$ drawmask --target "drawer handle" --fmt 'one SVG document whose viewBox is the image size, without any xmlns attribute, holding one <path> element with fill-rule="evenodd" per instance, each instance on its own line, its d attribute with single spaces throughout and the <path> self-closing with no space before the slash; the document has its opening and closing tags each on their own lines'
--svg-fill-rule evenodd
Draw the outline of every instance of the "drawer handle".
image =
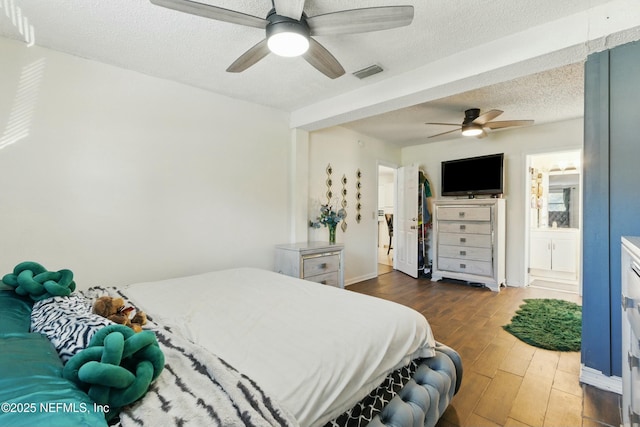
<svg viewBox="0 0 640 427">
<path fill-rule="evenodd" d="M 466 230 L 466 225 L 460 225 L 460 230 L 462 231 Z"/>
<path fill-rule="evenodd" d="M 458 215 L 461 219 L 462 218 L 465 216 L 465 212 L 459 212 Z"/>
<path fill-rule="evenodd" d="M 466 243 L 466 238 L 460 238 L 460 243 Z"/>
<path fill-rule="evenodd" d="M 636 274 L 636 276 L 640 277 L 640 265 L 634 261 L 633 260 L 631 267 L 632 271 Z"/>
<path fill-rule="evenodd" d="M 637 357 L 630 353 L 628 353 L 628 361 L 629 369 L 637 368 L 640 367 L 640 358 Z"/>
<path fill-rule="evenodd" d="M 320 283 L 320 284 L 325 285 L 327 284 L 327 280 L 322 280 Z"/>
<path fill-rule="evenodd" d="M 621 301 L 622 309 L 624 312 L 628 309 L 637 308 L 637 309 L 640 314 L 640 305 L 636 304 L 636 303 L 635 299 L 622 295 Z"/>
<path fill-rule="evenodd" d="M 323 264 L 319 264 L 319 268 L 322 269 L 326 269 L 327 267 L 327 263 L 321 263 Z"/>
<path fill-rule="evenodd" d="M 460 267 L 462 269 L 466 269 L 466 264 L 462 264 L 461 262 Z"/>
<path fill-rule="evenodd" d="M 459 251 L 459 255 L 464 256 L 466 256 L 466 251 Z"/>
</svg>

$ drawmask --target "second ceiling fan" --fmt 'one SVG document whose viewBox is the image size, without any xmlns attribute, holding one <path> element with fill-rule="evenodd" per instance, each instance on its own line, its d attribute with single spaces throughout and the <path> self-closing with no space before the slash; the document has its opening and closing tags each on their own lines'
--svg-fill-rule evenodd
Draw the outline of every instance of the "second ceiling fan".
<svg viewBox="0 0 640 427">
<path fill-rule="evenodd" d="M 478 138 L 483 138 L 487 136 L 486 129 L 500 129 L 510 127 L 525 126 L 534 124 L 534 120 L 518 120 L 496 121 L 491 121 L 503 113 L 503 111 L 495 109 L 480 115 L 480 109 L 476 108 L 465 109 L 465 117 L 462 124 L 444 123 L 433 123 L 429 122 L 424 124 L 431 125 L 439 125 L 454 126 L 459 128 L 429 136 L 428 138 L 432 138 L 459 131 L 461 131 L 463 136 L 474 136 Z"/>
<path fill-rule="evenodd" d="M 272 0 L 272 8 L 265 18 L 255 16 L 189 0 L 150 0 L 153 4 L 187 13 L 212 19 L 266 30 L 266 37 L 243 54 L 227 68 L 227 72 L 242 72 L 262 59 L 271 52 L 284 56 L 303 56 L 308 63 L 330 78 L 334 79 L 344 74 L 345 70 L 331 53 L 311 36 L 353 34 L 385 30 L 409 25 L 413 19 L 414 11 L 413 6 L 391 6 L 375 7 L 347 10 L 307 17 L 303 10 L 306 0 Z"/>
</svg>

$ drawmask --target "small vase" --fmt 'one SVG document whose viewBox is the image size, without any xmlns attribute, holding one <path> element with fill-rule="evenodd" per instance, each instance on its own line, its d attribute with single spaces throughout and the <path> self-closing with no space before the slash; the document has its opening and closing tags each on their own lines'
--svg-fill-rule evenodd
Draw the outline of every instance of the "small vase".
<svg viewBox="0 0 640 427">
<path fill-rule="evenodd" d="M 328 225 L 329 231 L 329 243 L 331 244 L 335 244 L 336 242 L 336 225 Z"/>
</svg>

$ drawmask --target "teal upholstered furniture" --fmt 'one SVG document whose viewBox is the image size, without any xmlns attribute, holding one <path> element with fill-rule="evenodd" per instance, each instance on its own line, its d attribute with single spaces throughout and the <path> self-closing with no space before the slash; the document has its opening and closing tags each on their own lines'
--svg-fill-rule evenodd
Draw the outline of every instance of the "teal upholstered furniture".
<svg viewBox="0 0 640 427">
<path fill-rule="evenodd" d="M 45 336 L 29 332 L 32 302 L 12 291 L 0 290 L 0 405 L 0 425 L 5 426 L 107 426 L 104 415 L 94 404 L 88 395 L 62 376 L 63 365 L 55 349 Z"/>
<path fill-rule="evenodd" d="M 11 290 L 0 290 L 0 334 L 19 332 L 29 332 L 30 326 L 30 316 L 33 303 L 26 298 L 20 297 Z"/>
</svg>

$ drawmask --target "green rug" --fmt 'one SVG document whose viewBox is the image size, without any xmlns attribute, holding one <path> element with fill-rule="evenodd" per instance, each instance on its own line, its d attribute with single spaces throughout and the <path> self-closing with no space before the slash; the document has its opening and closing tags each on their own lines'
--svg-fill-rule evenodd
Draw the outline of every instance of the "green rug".
<svg viewBox="0 0 640 427">
<path fill-rule="evenodd" d="M 524 342 L 540 348 L 561 351 L 579 351 L 581 346 L 581 333 L 582 317 L 581 306 L 574 303 L 555 299 L 526 299 L 508 325 L 503 326 L 504 329 Z"/>
</svg>

